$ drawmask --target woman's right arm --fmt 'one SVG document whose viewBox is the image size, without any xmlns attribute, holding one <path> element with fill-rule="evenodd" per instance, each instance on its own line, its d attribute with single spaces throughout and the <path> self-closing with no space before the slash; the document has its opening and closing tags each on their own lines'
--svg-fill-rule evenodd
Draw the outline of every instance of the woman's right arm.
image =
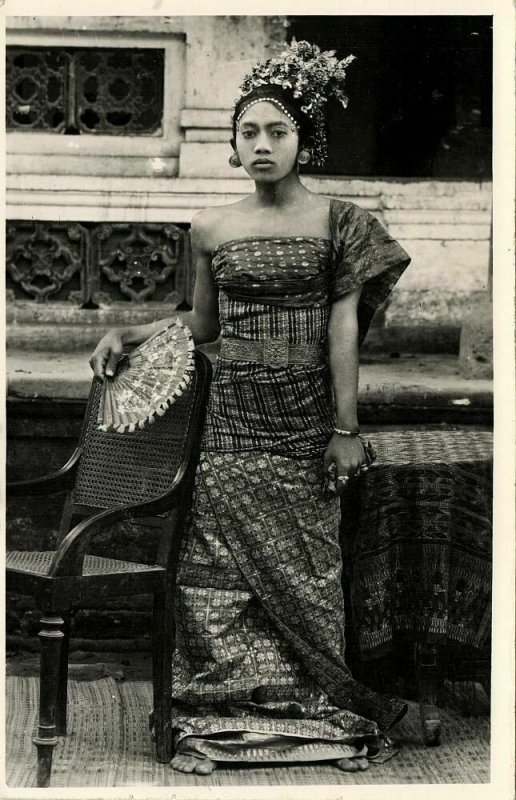
<svg viewBox="0 0 516 800">
<path fill-rule="evenodd" d="M 196 345 L 215 340 L 219 336 L 220 328 L 218 312 L 218 291 L 213 279 L 211 269 L 211 251 L 208 245 L 209 225 L 205 220 L 209 213 L 201 212 L 192 219 L 191 234 L 192 257 L 196 272 L 193 305 L 193 310 L 180 317 L 190 329 Z M 95 375 L 101 377 L 105 374 L 109 376 L 113 375 L 118 361 L 126 345 L 138 345 L 160 330 L 175 317 L 169 317 L 145 324 L 112 329 L 101 339 L 91 356 L 89 363 Z"/>
</svg>

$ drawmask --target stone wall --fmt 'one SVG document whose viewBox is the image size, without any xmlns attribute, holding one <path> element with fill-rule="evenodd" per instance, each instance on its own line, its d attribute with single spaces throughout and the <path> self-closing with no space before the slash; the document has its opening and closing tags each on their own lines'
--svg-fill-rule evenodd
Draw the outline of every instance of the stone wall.
<svg viewBox="0 0 516 800">
<path fill-rule="evenodd" d="M 407 182 L 354 180 L 304 177 L 303 181 L 312 190 L 328 196 L 347 199 L 371 211 L 401 243 L 412 257 L 412 264 L 401 279 L 384 311 L 377 315 L 364 347 L 370 350 L 420 352 L 458 352 L 461 326 L 473 306 L 488 294 L 491 191 L 490 184 L 421 181 Z M 67 192 L 50 188 L 51 176 L 39 182 L 40 187 L 47 181 L 45 191 L 39 193 L 39 207 L 34 207 L 34 191 L 26 188 L 27 182 L 11 178 L 10 196 L 31 204 L 10 207 L 18 219 L 27 217 L 76 219 L 87 222 L 100 218 L 107 221 L 180 223 L 188 225 L 194 213 L 205 206 L 233 202 L 251 189 L 251 181 L 222 179 L 111 179 L 91 178 L 84 178 L 81 187 Z M 51 303 L 36 308 L 30 303 L 18 301 L 8 308 L 8 342 L 11 347 L 35 347 L 43 349 L 90 347 L 107 327 L 121 323 L 125 318 L 147 322 L 170 312 L 157 304 L 114 306 L 88 311 L 69 304 L 56 305 Z M 66 326 L 67 337 L 64 344 L 55 323 Z M 191 284 L 192 276 L 185 278 Z"/>
<path fill-rule="evenodd" d="M 282 19 L 256 16 L 164 17 L 40 17 L 10 17 L 7 22 L 7 44 L 54 46 L 161 47 L 166 53 L 164 125 L 161 134 L 146 137 L 60 136 L 51 133 L 9 132 L 6 138 L 6 215 L 9 220 L 151 223 L 174 223 L 187 229 L 194 214 L 203 207 L 233 202 L 252 190 L 252 182 L 228 166 L 231 106 L 244 71 L 286 34 Z M 391 353 L 402 351 L 457 352 L 462 320 L 479 297 L 484 297 L 487 286 L 491 184 L 444 181 L 384 181 L 306 176 L 302 179 L 312 191 L 352 201 L 374 213 L 411 254 L 413 263 L 400 282 L 387 308 L 378 316 L 367 340 L 368 349 Z M 76 351 L 85 359 L 87 350 L 107 328 L 127 320 L 140 323 L 169 313 L 164 304 L 115 304 L 94 309 L 50 301 L 40 305 L 19 299 L 9 304 L 7 338 L 10 349 Z M 19 473 L 36 472 L 61 465 L 74 447 L 85 402 L 54 402 L 51 391 L 44 403 L 10 397 L 10 466 Z M 144 646 L 149 623 L 148 600 L 142 597 L 127 607 L 126 601 L 115 602 L 107 612 L 96 608 L 76 617 L 74 635 L 84 638 L 133 637 L 131 647 Z M 14 531 L 9 546 L 51 548 L 58 510 L 51 499 L 9 506 Z M 29 598 L 10 598 L 8 632 L 16 638 L 21 629 L 32 636 L 38 631 L 37 615 Z M 383 410 L 377 397 L 367 413 L 361 408 L 363 422 L 394 422 L 392 404 Z M 399 410 L 399 421 L 407 422 L 407 412 L 419 413 L 413 397 Z M 137 533 L 125 532 L 126 557 L 136 552 Z M 412 384 L 420 385 L 416 365 Z M 38 384 L 40 397 L 45 377 Z"/>
<path fill-rule="evenodd" d="M 79 137 L 32 131 L 7 132 L 7 174 L 35 176 L 48 175 L 54 179 L 49 184 L 57 191 L 70 189 L 70 182 L 61 183 L 61 177 L 72 176 L 72 185 L 83 185 L 78 176 L 107 176 L 111 178 L 166 177 L 189 174 L 184 167 L 198 156 L 197 146 L 220 133 L 220 129 L 229 126 L 230 110 L 242 78 L 249 66 L 264 56 L 273 42 L 284 36 L 284 27 L 276 18 L 254 16 L 96 17 L 12 17 L 8 19 L 6 39 L 7 45 L 51 47 L 152 47 L 165 49 L 164 126 L 160 135 L 147 137 L 114 137 L 106 135 Z M 206 152 L 201 152 L 201 164 L 206 164 L 200 176 L 206 177 L 211 174 Z M 29 179 L 30 189 L 36 188 Z"/>
<path fill-rule="evenodd" d="M 82 222 L 173 223 L 187 227 L 198 209 L 235 201 L 253 189 L 241 171 L 229 168 L 230 109 L 242 76 L 251 63 L 270 52 L 272 44 L 286 37 L 282 18 L 260 16 L 92 17 L 11 17 L 8 21 L 7 44 L 164 47 L 166 56 L 164 128 L 160 135 L 147 137 L 67 136 L 28 131 L 7 133 L 7 179 L 6 210 L 8 219 Z M 491 185 L 462 181 L 428 181 L 367 180 L 308 176 L 303 179 L 309 188 L 322 194 L 349 199 L 372 211 L 411 254 L 413 260 L 383 314 L 378 315 L 366 345 L 371 349 L 458 352 L 461 323 L 471 306 L 484 296 L 488 280 L 488 264 Z M 34 327 L 24 339 L 27 321 L 33 314 L 30 303 L 25 307 L 14 308 L 8 336 L 11 346 L 23 346 L 35 338 Z M 73 308 L 56 311 L 56 321 L 65 316 L 69 322 L 95 334 L 93 320 L 84 326 L 84 314 Z M 152 318 L 156 310 L 139 311 L 140 316 Z M 48 325 L 52 327 L 52 303 L 48 304 Z M 67 340 L 80 345 L 81 337 Z"/>
</svg>

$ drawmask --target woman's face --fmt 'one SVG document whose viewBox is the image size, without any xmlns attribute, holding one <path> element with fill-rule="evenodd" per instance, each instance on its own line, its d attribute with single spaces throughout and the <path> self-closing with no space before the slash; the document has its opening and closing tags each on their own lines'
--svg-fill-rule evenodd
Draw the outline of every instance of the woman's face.
<svg viewBox="0 0 516 800">
<path fill-rule="evenodd" d="M 294 123 L 273 103 L 262 101 L 249 107 L 240 119 L 236 135 L 236 148 L 242 164 L 247 173 L 256 181 L 275 182 L 285 177 L 296 167 L 299 144 L 299 135 Z"/>
</svg>

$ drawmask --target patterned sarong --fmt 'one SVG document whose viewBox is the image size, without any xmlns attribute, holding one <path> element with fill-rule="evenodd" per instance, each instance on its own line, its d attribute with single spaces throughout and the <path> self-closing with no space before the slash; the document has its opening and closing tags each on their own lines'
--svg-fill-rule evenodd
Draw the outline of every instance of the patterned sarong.
<svg viewBox="0 0 516 800">
<path fill-rule="evenodd" d="M 180 752 L 197 752 L 219 760 L 315 760 L 361 754 L 365 739 L 388 729 L 406 709 L 402 702 L 383 698 L 353 679 L 345 662 L 344 611 L 341 580 L 342 559 L 339 541 L 339 499 L 324 492 L 322 457 L 332 433 L 334 418 L 330 372 L 327 358 L 315 365 L 257 363 L 220 358 L 213 381 L 191 519 L 183 545 L 178 574 L 175 606 L 177 635 L 173 666 L 174 723 Z M 383 301 L 411 259 L 371 215 L 350 203 L 331 200 L 329 210 L 329 238 L 297 236 L 246 236 L 220 244 L 212 255 L 212 275 L 219 292 L 219 310 L 222 338 L 264 342 L 278 337 L 285 344 L 316 344 L 325 353 L 331 303 L 363 285 L 358 321 L 361 338 L 376 306 Z"/>
<path fill-rule="evenodd" d="M 254 734 L 250 741 L 241 738 L 237 750 L 239 760 L 278 760 L 282 748 L 273 744 L 279 735 L 290 738 L 288 759 L 292 758 L 292 739 L 302 746 L 302 760 L 348 756 L 350 743 L 360 752 L 364 738 L 387 729 L 404 709 L 403 703 L 384 699 L 353 679 L 345 663 L 344 612 L 341 583 L 342 563 L 339 542 L 339 499 L 323 492 L 321 459 L 295 460 L 272 454 L 203 454 L 198 472 L 190 534 L 184 542 L 177 582 L 176 606 L 177 644 L 174 660 L 175 725 L 180 743 L 187 737 L 203 737 L 203 752 L 214 758 L 231 756 L 228 735 Z M 348 746 L 341 751 L 333 747 L 320 749 L 321 743 Z"/>
</svg>

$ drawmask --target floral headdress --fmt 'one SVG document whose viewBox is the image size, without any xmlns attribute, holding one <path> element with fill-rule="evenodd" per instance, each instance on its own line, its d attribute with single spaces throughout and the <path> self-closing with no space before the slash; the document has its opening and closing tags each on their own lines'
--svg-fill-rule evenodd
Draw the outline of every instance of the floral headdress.
<svg viewBox="0 0 516 800">
<path fill-rule="evenodd" d="M 350 55 L 341 60 L 336 59 L 335 51 L 321 51 L 319 47 L 304 41 L 297 42 L 294 40 L 276 56 L 256 65 L 243 81 L 237 103 L 259 87 L 275 85 L 288 92 L 296 100 L 301 101 L 300 109 L 311 121 L 313 131 L 310 147 L 313 162 L 318 165 L 323 165 L 327 157 L 327 146 L 325 128 L 324 107 L 329 97 L 335 97 L 345 109 L 348 104 L 348 98 L 344 90 L 347 68 L 356 56 Z"/>
</svg>

